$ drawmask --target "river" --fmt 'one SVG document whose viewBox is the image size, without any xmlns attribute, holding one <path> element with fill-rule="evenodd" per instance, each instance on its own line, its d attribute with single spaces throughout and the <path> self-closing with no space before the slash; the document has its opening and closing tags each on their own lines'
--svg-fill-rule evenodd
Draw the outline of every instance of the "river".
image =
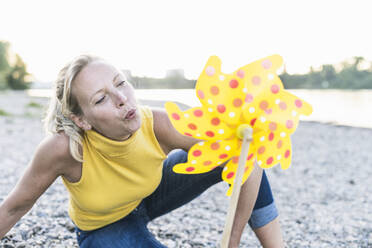
<svg viewBox="0 0 372 248">
<path fill-rule="evenodd" d="M 314 110 L 312 116 L 302 116 L 300 120 L 309 121 L 316 121 L 326 123 L 330 123 L 338 125 L 342 125 L 367 128 L 372 128 L 372 90 L 299 90 L 288 90 L 292 93 L 307 101 L 312 105 Z M 136 89 L 136 94 L 139 99 L 166 101 L 173 101 L 183 103 L 192 106 L 196 106 L 200 105 L 193 89 Z M 31 89 L 27 91 L 30 96 L 39 97 L 50 97 L 51 93 L 51 89 Z"/>
</svg>

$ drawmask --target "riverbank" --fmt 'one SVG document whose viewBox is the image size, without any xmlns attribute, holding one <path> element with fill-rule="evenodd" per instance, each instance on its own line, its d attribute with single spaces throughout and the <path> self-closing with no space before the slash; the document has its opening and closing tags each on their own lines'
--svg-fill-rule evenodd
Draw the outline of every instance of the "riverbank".
<svg viewBox="0 0 372 248">
<path fill-rule="evenodd" d="M 335 126 L 313 122 L 303 122 L 292 137 L 293 147 L 293 161 L 290 169 L 283 171 L 278 167 L 266 170 L 268 175 L 280 214 L 280 220 L 285 241 L 288 247 L 372 247 L 372 188 L 369 186 L 372 174 L 372 138 L 372 129 Z M 43 138 L 41 115 L 47 103 L 47 98 L 31 98 L 23 93 L 12 92 L 0 95 L 0 109 L 9 115 L 0 115 L 0 201 L 2 201 L 15 185 L 29 162 L 38 144 Z M 221 237 L 228 204 L 225 192 L 227 187 L 224 183 L 213 187 L 197 199 L 181 208 L 152 222 L 149 227 L 152 232 L 161 242 L 169 247 L 216 247 Z M 38 201 L 32 209 L 0 242 L 0 247 L 77 247 L 72 224 L 67 214 L 68 195 L 59 178 Z M 260 247 L 251 230 L 247 228 L 243 234 L 241 247 Z M 152 106 L 158 102 L 143 102 Z"/>
</svg>

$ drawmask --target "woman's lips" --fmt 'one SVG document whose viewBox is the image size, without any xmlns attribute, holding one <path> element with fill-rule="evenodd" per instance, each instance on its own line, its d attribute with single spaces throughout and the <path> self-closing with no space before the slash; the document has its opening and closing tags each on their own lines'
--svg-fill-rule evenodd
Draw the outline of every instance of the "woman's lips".
<svg viewBox="0 0 372 248">
<path fill-rule="evenodd" d="M 128 111 L 128 112 L 125 117 L 125 119 L 130 119 L 128 120 L 135 118 L 136 114 L 136 109 L 135 109 Z"/>
</svg>

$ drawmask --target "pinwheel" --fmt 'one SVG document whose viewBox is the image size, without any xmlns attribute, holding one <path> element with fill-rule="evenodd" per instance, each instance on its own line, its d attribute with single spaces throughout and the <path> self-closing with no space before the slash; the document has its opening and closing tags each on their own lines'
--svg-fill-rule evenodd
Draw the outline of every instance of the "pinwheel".
<svg viewBox="0 0 372 248">
<path fill-rule="evenodd" d="M 188 159 L 186 163 L 177 164 L 173 169 L 176 173 L 192 174 L 203 173 L 213 170 L 217 166 L 227 162 L 222 173 L 222 179 L 230 185 L 226 195 L 231 195 L 232 191 L 235 186 L 234 180 L 237 176 L 238 162 L 244 165 L 243 174 L 239 186 L 246 181 L 252 171 L 255 164 L 263 168 L 269 168 L 279 163 L 283 169 L 287 169 L 291 163 L 291 143 L 290 136 L 298 126 L 300 114 L 309 115 L 312 111 L 311 105 L 285 90 L 281 81 L 276 72 L 282 64 L 282 58 L 277 54 L 254 62 L 238 69 L 231 74 L 225 74 L 221 72 L 221 60 L 216 56 L 210 57 L 196 84 L 195 90 L 201 106 L 182 111 L 175 103 L 167 102 L 165 108 L 172 123 L 178 132 L 202 140 L 191 148 L 188 154 Z M 243 133 L 244 129 L 251 130 L 250 143 L 248 153 L 243 157 L 243 161 L 239 161 L 239 156 L 244 153 L 241 149 L 244 140 Z"/>
</svg>

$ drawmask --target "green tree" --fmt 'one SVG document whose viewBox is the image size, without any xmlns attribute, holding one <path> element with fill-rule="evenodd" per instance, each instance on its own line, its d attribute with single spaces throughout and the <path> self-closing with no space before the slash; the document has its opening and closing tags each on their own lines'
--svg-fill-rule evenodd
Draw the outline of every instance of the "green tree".
<svg viewBox="0 0 372 248">
<path fill-rule="evenodd" d="M 325 65 L 324 66 L 323 64 L 321 73 L 324 80 L 330 81 L 334 80 L 335 76 L 336 76 L 336 72 L 334 66 L 329 64 Z"/>
<path fill-rule="evenodd" d="M 9 44 L 8 42 L 0 41 L 0 89 L 3 89 L 7 87 L 6 78 L 10 68 L 8 61 L 8 52 Z"/>
<path fill-rule="evenodd" d="M 29 84 L 30 83 L 26 82 L 26 78 L 29 74 L 27 71 L 26 66 L 22 59 L 21 58 L 17 53 L 16 55 L 16 60 L 15 64 L 10 70 L 6 78 L 8 85 L 11 89 L 20 90 L 27 89 L 29 88 Z"/>
<path fill-rule="evenodd" d="M 359 56 L 355 56 L 353 57 L 354 61 L 353 67 L 357 70 L 358 70 L 359 65 L 365 61 L 364 57 Z"/>
<path fill-rule="evenodd" d="M 322 66 L 320 70 L 315 70 L 311 67 L 309 73 L 305 74 L 298 74 L 290 75 L 285 71 L 280 77 L 284 84 L 285 88 L 299 88 L 312 89 L 314 88 L 319 89 L 323 88 L 338 89 L 372 89 L 372 63 L 369 62 L 370 67 L 368 69 L 364 69 L 360 66 L 367 63 L 363 57 L 355 56 L 351 60 L 340 63 L 341 67 L 339 71 L 335 69 L 334 65 L 327 64 Z"/>
</svg>

